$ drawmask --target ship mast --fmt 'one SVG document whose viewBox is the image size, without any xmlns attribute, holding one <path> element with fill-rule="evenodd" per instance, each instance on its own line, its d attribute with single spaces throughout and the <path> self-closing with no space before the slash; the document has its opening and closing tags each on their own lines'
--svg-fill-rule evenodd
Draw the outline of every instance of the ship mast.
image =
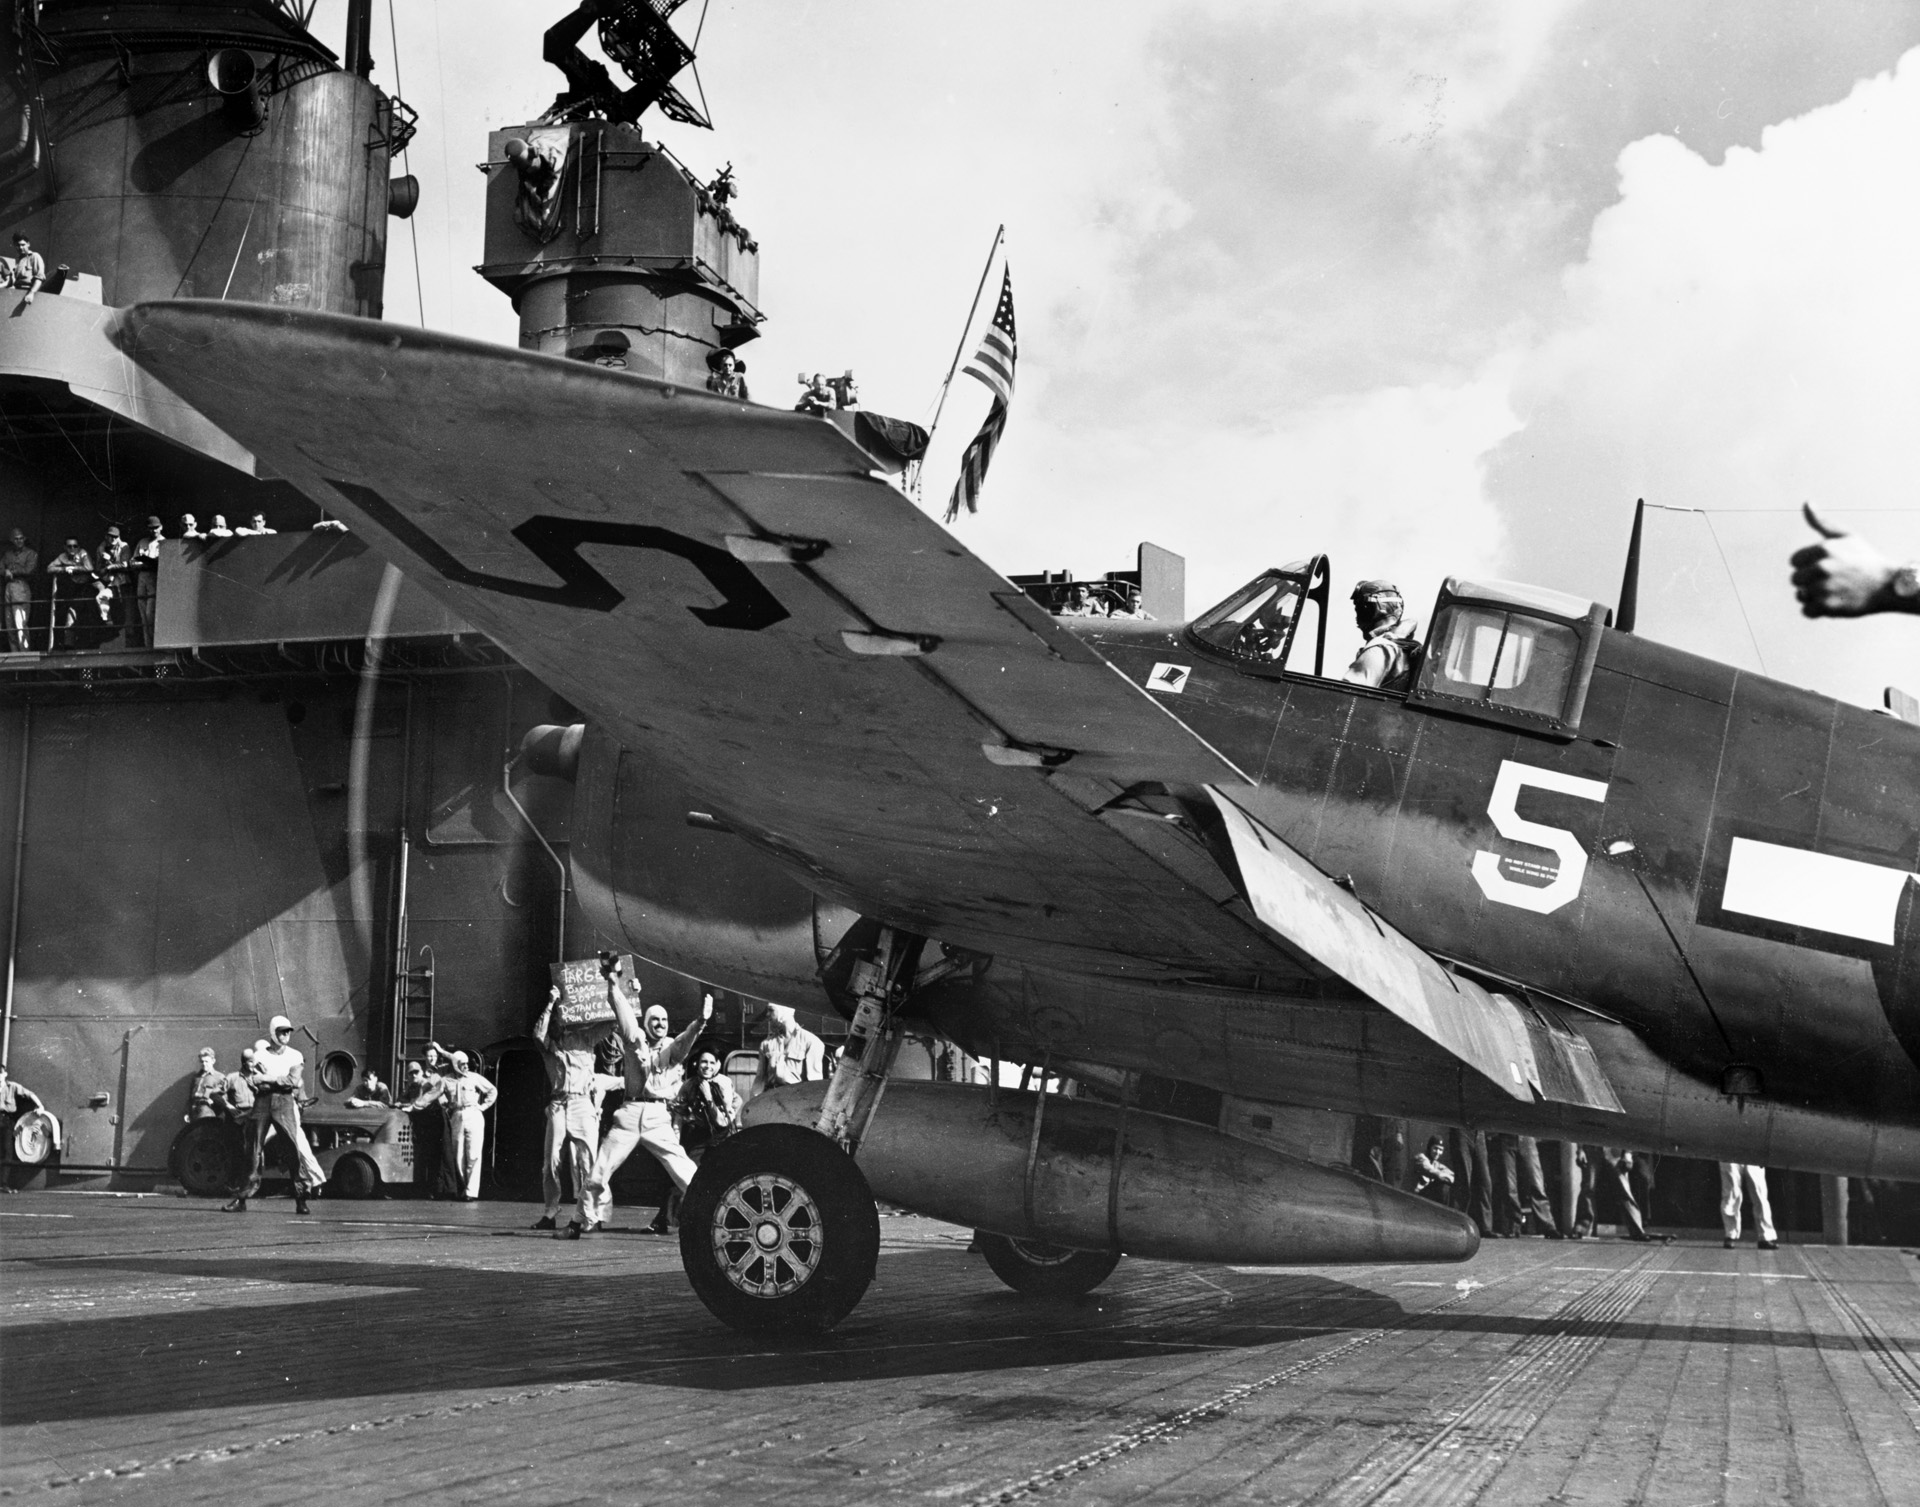
<svg viewBox="0 0 1920 1507">
<path fill-rule="evenodd" d="M 511 298 L 519 315 L 521 347 L 594 362 L 693 387 L 705 383 L 714 358 L 755 338 L 764 317 L 757 306 L 758 246 L 730 210 L 736 189 L 731 171 L 703 184 L 659 143 L 646 140 L 637 122 L 649 108 L 685 124 L 706 127 L 709 120 L 671 81 L 693 63 L 693 52 L 667 22 L 682 0 L 600 2 L 578 6 L 546 33 L 544 57 L 563 73 L 567 86 L 539 120 L 490 133 L 484 276 Z M 596 21 L 601 48 L 633 81 L 624 89 L 579 44 Z"/>
</svg>

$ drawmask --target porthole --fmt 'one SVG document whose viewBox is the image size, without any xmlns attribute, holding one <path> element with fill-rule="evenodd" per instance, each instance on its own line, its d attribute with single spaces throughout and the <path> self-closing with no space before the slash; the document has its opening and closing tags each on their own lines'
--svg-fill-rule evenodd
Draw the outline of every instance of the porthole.
<svg viewBox="0 0 1920 1507">
<path fill-rule="evenodd" d="M 350 1053 L 339 1049 L 325 1055 L 318 1066 L 318 1077 L 321 1087 L 330 1093 L 342 1093 L 354 1083 L 358 1068 L 357 1059 Z"/>
</svg>

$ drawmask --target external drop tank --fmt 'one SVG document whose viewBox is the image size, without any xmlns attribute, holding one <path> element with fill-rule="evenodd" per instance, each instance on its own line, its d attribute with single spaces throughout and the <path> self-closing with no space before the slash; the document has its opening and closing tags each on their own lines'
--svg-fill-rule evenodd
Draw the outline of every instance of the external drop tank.
<svg viewBox="0 0 1920 1507">
<path fill-rule="evenodd" d="M 1480 1238 L 1471 1221 L 1458 1212 L 1339 1169 L 1324 1167 L 1187 1122 L 1065 1096 L 936 1083 L 891 1082 L 860 1142 L 856 1158 L 876 1197 L 952 1223 L 1064 1246 L 1174 1260 L 1267 1265 L 1459 1261 L 1474 1255 Z M 770 1092 L 747 1105 L 746 1122 L 814 1125 L 827 1085 L 816 1083 Z"/>
</svg>

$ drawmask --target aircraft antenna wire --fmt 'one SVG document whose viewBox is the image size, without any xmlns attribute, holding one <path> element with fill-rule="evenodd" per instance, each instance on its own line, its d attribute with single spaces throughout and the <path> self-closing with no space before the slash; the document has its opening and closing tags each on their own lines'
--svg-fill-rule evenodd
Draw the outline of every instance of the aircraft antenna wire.
<svg viewBox="0 0 1920 1507">
<path fill-rule="evenodd" d="M 1703 518 L 1727 576 L 1762 673 L 1769 674 L 1753 626 L 1727 555 L 1719 539 L 1710 514 L 1703 510 L 1698 510 Z"/>
<path fill-rule="evenodd" d="M 1660 511 L 1694 514 L 1702 517 L 1726 574 L 1762 674 L 1769 674 L 1760 646 L 1729 559 L 1712 522 L 1714 512 L 1760 512 L 1797 510 L 1761 509 L 1712 509 L 1684 507 L 1654 503 L 1642 503 L 1644 507 Z"/>
<path fill-rule="evenodd" d="M 1636 864 L 1631 871 L 1668 938 L 1700 997 L 1732 1061 L 1739 1060 L 1739 1055 L 1702 982 Z"/>
</svg>

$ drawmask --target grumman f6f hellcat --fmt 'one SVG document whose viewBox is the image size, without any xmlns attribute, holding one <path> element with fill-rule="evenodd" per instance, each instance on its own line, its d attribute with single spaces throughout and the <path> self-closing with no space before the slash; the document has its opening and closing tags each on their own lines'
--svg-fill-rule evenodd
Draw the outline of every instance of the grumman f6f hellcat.
<svg viewBox="0 0 1920 1507">
<path fill-rule="evenodd" d="M 875 1268 L 875 1197 L 1012 1238 L 1017 1285 L 1090 1289 L 1122 1254 L 1236 1262 L 1461 1260 L 1476 1249 L 1475 1227 L 1443 1206 L 1128 1102 L 886 1078 L 901 1024 L 922 1021 L 975 1053 L 1094 1083 L 1146 1072 L 1252 1099 L 1867 1177 L 1920 1178 L 1920 942 L 1912 882 L 1920 839 L 1920 729 L 1611 629 L 1606 606 L 1531 586 L 1453 579 L 1440 594 L 1410 688 L 1389 693 L 1325 674 L 1326 560 L 1270 571 L 1192 623 L 1053 618 L 913 505 L 842 414 L 786 413 L 605 367 L 332 315 L 225 303 L 150 303 L 121 316 L 114 338 L 138 367 L 352 528 L 589 715 L 583 736 L 547 739 L 576 780 L 572 884 L 608 940 L 708 981 L 770 998 L 827 998 L 853 1021 L 832 1081 L 766 1096 L 751 1126 L 710 1153 L 684 1204 L 681 1249 L 692 1284 L 721 1319 L 742 1329 L 823 1328 L 852 1310 Z"/>
</svg>

